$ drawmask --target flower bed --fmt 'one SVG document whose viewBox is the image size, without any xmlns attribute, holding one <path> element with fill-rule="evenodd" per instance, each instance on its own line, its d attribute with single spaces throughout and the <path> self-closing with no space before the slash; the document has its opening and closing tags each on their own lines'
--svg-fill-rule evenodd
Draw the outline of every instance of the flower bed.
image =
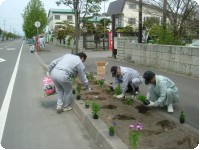
<svg viewBox="0 0 200 150">
<path fill-rule="evenodd" d="M 165 117 L 160 114 L 156 108 L 151 109 L 146 107 L 138 100 L 134 99 L 132 103 L 126 103 L 124 99 L 117 99 L 113 97 L 114 93 L 110 91 L 110 89 L 107 83 L 99 85 L 99 78 L 91 80 L 90 84 L 93 90 L 91 92 L 87 92 L 82 86 L 82 95 L 81 100 L 90 100 L 90 105 L 94 101 L 100 103 L 101 107 L 99 114 L 99 116 L 109 127 L 114 121 L 116 124 L 115 129 L 115 133 L 121 138 L 123 142 L 131 148 L 133 143 L 130 142 L 135 138 L 130 139 L 130 135 L 135 135 L 130 127 L 130 125 L 141 123 L 143 128 L 140 131 L 140 135 L 138 138 L 137 148 L 143 149 L 148 148 L 154 149 L 154 148 L 158 149 L 163 148 L 167 149 L 169 148 L 174 149 L 187 148 L 189 149 L 197 147 L 199 142 L 198 133 L 195 134 L 188 129 L 184 128 L 182 124 L 174 122 Z"/>
</svg>

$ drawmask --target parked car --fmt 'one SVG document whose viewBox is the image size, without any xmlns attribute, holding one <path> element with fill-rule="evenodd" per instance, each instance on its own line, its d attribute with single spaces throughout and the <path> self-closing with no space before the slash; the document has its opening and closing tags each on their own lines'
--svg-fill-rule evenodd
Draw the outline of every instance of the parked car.
<svg viewBox="0 0 200 150">
<path fill-rule="evenodd" d="M 186 45 L 186 46 L 190 47 L 194 47 L 199 48 L 199 40 L 196 40 L 190 44 Z"/>
</svg>

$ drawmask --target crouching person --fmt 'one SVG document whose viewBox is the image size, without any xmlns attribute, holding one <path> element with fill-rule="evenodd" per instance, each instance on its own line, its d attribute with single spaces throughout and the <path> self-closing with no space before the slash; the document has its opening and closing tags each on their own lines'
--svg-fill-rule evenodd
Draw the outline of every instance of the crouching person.
<svg viewBox="0 0 200 150">
<path fill-rule="evenodd" d="M 145 80 L 145 84 L 149 86 L 149 89 L 147 95 L 147 99 L 149 102 L 150 103 L 146 105 L 150 107 L 154 106 L 157 107 L 162 107 L 167 106 L 167 111 L 170 113 L 174 112 L 173 108 L 173 104 L 179 101 L 178 89 L 172 80 L 164 76 L 160 75 L 155 75 L 155 73 L 151 71 L 146 71 L 143 76 L 143 77 Z"/>
</svg>

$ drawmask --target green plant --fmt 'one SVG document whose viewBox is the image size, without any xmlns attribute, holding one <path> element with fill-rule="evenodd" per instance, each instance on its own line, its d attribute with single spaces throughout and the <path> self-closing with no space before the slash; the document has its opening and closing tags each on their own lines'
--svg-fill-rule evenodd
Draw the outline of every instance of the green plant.
<svg viewBox="0 0 200 150">
<path fill-rule="evenodd" d="M 179 118 L 180 119 L 180 123 L 184 123 L 185 121 L 185 115 L 183 111 L 181 111 Z"/>
<path fill-rule="evenodd" d="M 110 136 L 114 136 L 115 130 L 116 122 L 112 122 L 114 123 L 109 127 L 109 134 Z"/>
<path fill-rule="evenodd" d="M 93 80 L 94 78 L 93 72 L 89 72 L 91 73 L 87 73 L 87 79 L 89 80 Z"/>
<path fill-rule="evenodd" d="M 77 95 L 81 95 L 81 87 L 78 83 L 76 89 L 77 92 Z"/>
<path fill-rule="evenodd" d="M 125 99 L 124 103 L 128 105 L 132 105 L 133 103 L 133 99 L 129 98 L 125 98 Z"/>
<path fill-rule="evenodd" d="M 99 77 L 101 78 L 97 81 L 101 88 L 102 88 L 105 82 L 105 79 L 103 77 Z"/>
<path fill-rule="evenodd" d="M 114 90 L 115 95 L 119 95 L 123 92 L 122 91 L 120 84 L 114 89 Z"/>
<path fill-rule="evenodd" d="M 131 148 L 138 148 L 139 144 L 139 139 L 142 134 L 141 131 L 143 128 L 142 129 L 142 124 L 138 122 L 135 128 L 134 124 L 132 124 L 129 126 L 131 129 L 131 130 L 129 134 L 129 140 Z"/>
<path fill-rule="evenodd" d="M 137 99 L 143 102 L 146 100 L 146 96 L 142 95 L 138 95 L 137 98 Z"/>
<path fill-rule="evenodd" d="M 100 110 L 100 104 L 97 102 L 93 102 L 92 105 L 92 114 L 94 115 L 98 115 L 98 114 Z"/>
</svg>

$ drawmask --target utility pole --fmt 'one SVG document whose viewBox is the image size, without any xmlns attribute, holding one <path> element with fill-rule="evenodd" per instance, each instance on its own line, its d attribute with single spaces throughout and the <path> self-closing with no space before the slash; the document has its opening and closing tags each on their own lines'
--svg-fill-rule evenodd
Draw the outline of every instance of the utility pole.
<svg viewBox="0 0 200 150">
<path fill-rule="evenodd" d="M 75 52 L 78 53 L 78 48 L 79 34 L 79 14 L 78 10 L 79 4 L 79 0 L 74 0 L 74 4 L 75 18 L 75 29 L 76 33 L 75 44 Z"/>
<path fill-rule="evenodd" d="M 139 0 L 139 30 L 138 43 L 142 43 L 142 0 Z"/>
</svg>

